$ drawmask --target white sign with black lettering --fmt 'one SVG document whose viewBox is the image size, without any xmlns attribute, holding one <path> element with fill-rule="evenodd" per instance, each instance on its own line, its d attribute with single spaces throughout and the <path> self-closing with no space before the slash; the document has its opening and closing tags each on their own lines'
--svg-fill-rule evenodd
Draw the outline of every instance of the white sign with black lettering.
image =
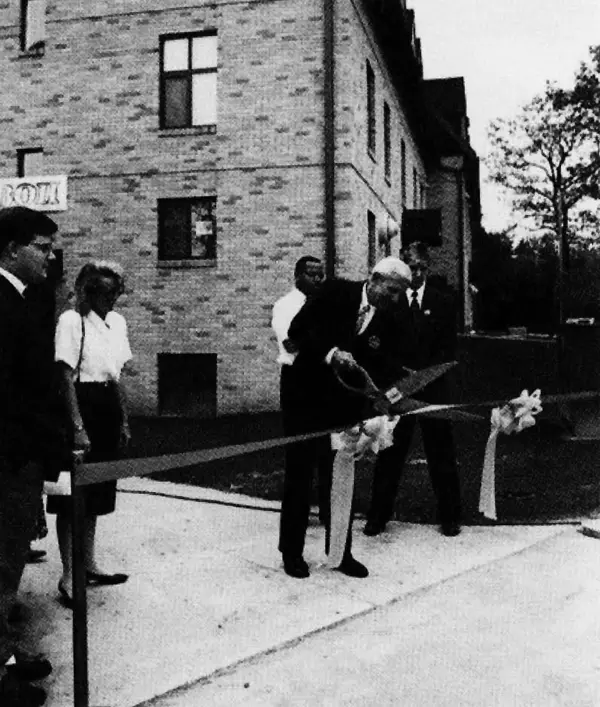
<svg viewBox="0 0 600 707">
<path fill-rule="evenodd" d="M 53 175 L 51 176 L 41 176 L 18 178 L 0 178 L 0 207 L 21 206 L 44 212 L 63 211 L 67 210 L 67 175 Z"/>
</svg>

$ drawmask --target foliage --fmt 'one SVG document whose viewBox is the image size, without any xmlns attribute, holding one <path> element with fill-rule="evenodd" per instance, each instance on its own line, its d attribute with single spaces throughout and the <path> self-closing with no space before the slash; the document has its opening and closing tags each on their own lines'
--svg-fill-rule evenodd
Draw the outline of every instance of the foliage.
<svg viewBox="0 0 600 707">
<path fill-rule="evenodd" d="M 536 235 L 553 234 L 564 242 L 599 240 L 600 215 L 598 209 L 600 166 L 600 47 L 591 51 L 591 61 L 581 66 L 573 90 L 565 90 L 548 83 L 544 93 L 536 97 L 514 118 L 496 120 L 490 125 L 489 136 L 491 147 L 487 162 L 491 180 L 506 188 L 510 194 L 514 211 L 523 217 L 525 226 Z"/>
<path fill-rule="evenodd" d="M 551 237 L 524 241 L 515 245 L 508 233 L 489 233 L 481 230 L 473 242 L 472 280 L 478 290 L 475 315 L 477 329 L 492 331 L 505 331 L 511 326 L 525 326 L 530 332 L 550 332 L 554 330 L 555 311 L 553 305 L 555 293 L 556 255 Z"/>
<path fill-rule="evenodd" d="M 504 332 L 511 326 L 525 326 L 530 332 L 551 333 L 556 331 L 556 279 L 558 255 L 555 240 L 551 235 L 514 242 L 508 233 L 487 233 L 482 229 L 473 240 L 473 257 L 471 269 L 471 280 L 477 289 L 475 314 L 476 326 L 480 330 Z M 600 323 L 600 250 L 591 250 L 581 243 L 573 247 L 571 267 L 576 276 L 571 279 L 570 286 L 565 296 L 564 317 L 593 317 Z"/>
</svg>

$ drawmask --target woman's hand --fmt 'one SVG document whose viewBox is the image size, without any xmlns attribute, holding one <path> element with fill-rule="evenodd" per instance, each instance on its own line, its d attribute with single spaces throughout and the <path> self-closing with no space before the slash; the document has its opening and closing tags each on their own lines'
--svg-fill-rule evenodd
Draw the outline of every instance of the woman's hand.
<svg viewBox="0 0 600 707">
<path fill-rule="evenodd" d="M 128 423 L 123 421 L 120 428 L 120 446 L 121 450 L 125 450 L 129 446 L 131 439 L 131 435 Z"/>
</svg>

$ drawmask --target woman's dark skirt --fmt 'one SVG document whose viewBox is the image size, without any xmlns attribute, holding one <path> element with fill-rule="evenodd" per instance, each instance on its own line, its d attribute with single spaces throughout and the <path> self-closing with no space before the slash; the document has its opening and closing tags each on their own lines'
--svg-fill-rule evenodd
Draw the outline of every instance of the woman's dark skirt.
<svg viewBox="0 0 600 707">
<path fill-rule="evenodd" d="M 99 462 L 117 460 L 120 455 L 120 443 L 121 411 L 116 384 L 88 383 L 75 383 L 81 416 L 91 445 L 89 453 L 85 457 L 85 462 Z M 86 515 L 106 515 L 115 511 L 116 493 L 116 480 L 83 486 Z M 67 496 L 48 496 L 47 513 L 71 513 L 71 498 Z"/>
</svg>

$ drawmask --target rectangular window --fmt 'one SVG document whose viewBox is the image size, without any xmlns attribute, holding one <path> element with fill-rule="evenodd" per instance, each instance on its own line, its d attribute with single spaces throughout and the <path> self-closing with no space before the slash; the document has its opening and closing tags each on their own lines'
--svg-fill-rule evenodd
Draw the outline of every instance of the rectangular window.
<svg viewBox="0 0 600 707">
<path fill-rule="evenodd" d="M 17 150 L 17 177 L 22 178 L 26 176 L 41 176 L 44 174 L 43 159 L 43 148 L 31 148 L 29 149 L 21 149 Z"/>
<path fill-rule="evenodd" d="M 418 208 L 419 203 L 418 186 L 419 186 L 418 181 L 418 176 L 416 168 L 413 167 L 413 208 Z"/>
<path fill-rule="evenodd" d="M 216 32 L 172 37 L 161 37 L 160 106 L 160 128 L 180 128 L 202 126 L 213 129 L 217 121 L 217 87 L 218 45 Z"/>
<path fill-rule="evenodd" d="M 376 151 L 376 129 L 375 84 L 375 76 L 373 70 L 369 61 L 367 59 L 366 66 L 367 88 L 367 116 L 368 142 L 367 144 L 369 153 L 374 156 Z"/>
<path fill-rule="evenodd" d="M 368 247 L 368 262 L 369 269 L 370 271 L 375 264 L 377 255 L 377 243 L 376 220 L 375 214 L 369 210 L 367 212 Z"/>
<path fill-rule="evenodd" d="M 158 391 L 160 414 L 166 414 L 206 418 L 216 418 L 217 404 L 217 355 L 212 353 L 204 354 L 191 354 L 159 353 L 158 358 Z"/>
<path fill-rule="evenodd" d="M 21 50 L 24 52 L 43 53 L 46 35 L 46 0 L 21 0 Z"/>
<path fill-rule="evenodd" d="M 401 196 L 402 206 L 405 207 L 407 202 L 407 182 L 406 147 L 405 139 L 401 139 Z"/>
<path fill-rule="evenodd" d="M 186 199 L 159 199 L 158 204 L 158 260 L 216 260 L 216 197 L 198 197 Z"/>
<path fill-rule="evenodd" d="M 384 172 L 386 181 L 390 184 L 391 178 L 391 117 L 390 108 L 387 102 L 384 102 L 384 110 L 383 112 L 384 118 Z"/>
</svg>

